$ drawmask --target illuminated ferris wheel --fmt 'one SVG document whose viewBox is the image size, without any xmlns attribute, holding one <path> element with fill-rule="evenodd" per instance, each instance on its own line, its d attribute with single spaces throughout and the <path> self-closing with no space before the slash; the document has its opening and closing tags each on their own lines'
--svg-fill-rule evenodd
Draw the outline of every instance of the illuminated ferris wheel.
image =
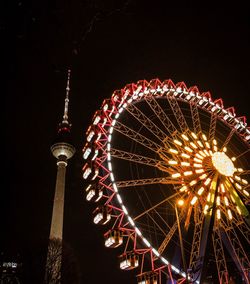
<svg viewBox="0 0 250 284">
<path fill-rule="evenodd" d="M 126 85 L 124 89 L 115 91 L 109 99 L 105 99 L 95 114 L 86 134 L 86 142 L 83 149 L 83 178 L 87 181 L 86 199 L 97 204 L 92 216 L 94 223 L 105 226 L 104 242 L 106 247 L 117 248 L 121 270 L 136 270 L 137 284 L 184 283 L 203 283 L 207 276 L 212 275 L 214 283 L 228 283 L 231 276 L 238 275 L 243 283 L 249 283 L 250 271 L 249 253 L 250 249 L 249 181 L 250 175 L 250 130 L 247 126 L 245 116 L 237 117 L 233 106 L 225 109 L 222 99 L 213 100 L 209 92 L 200 93 L 196 86 L 187 88 L 183 81 L 175 84 L 170 80 L 161 81 L 154 79 L 149 82 L 143 80 L 133 84 Z"/>
</svg>

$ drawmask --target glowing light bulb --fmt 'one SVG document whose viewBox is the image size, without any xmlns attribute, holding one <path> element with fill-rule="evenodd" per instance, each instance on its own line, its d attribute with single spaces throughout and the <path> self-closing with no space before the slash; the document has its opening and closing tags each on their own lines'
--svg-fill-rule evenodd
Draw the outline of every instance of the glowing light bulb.
<svg viewBox="0 0 250 284">
<path fill-rule="evenodd" d="M 178 163 L 178 162 L 174 160 L 170 160 L 167 162 L 171 165 L 177 165 Z"/>
<path fill-rule="evenodd" d="M 200 176 L 199 179 L 201 180 L 206 178 L 207 176 L 207 174 L 204 174 Z"/>
<path fill-rule="evenodd" d="M 198 140 L 197 143 L 201 148 L 204 148 L 204 146 L 200 140 Z"/>
<path fill-rule="evenodd" d="M 197 196 L 194 196 L 191 201 L 191 203 L 190 201 L 191 205 L 194 205 L 198 199 Z"/>
<path fill-rule="evenodd" d="M 204 169 L 199 169 L 195 170 L 196 173 L 199 174 L 204 172 Z"/>
<path fill-rule="evenodd" d="M 188 159 L 190 158 L 190 155 L 186 154 L 187 153 L 182 153 L 181 156 Z"/>
<path fill-rule="evenodd" d="M 218 209 L 216 210 L 217 218 L 217 219 L 221 219 L 221 214 L 220 209 Z"/>
<path fill-rule="evenodd" d="M 207 186 L 211 181 L 211 178 L 207 178 L 205 182 L 203 183 Z"/>
<path fill-rule="evenodd" d="M 198 195 L 202 195 L 202 194 L 204 191 L 204 187 L 201 187 L 198 191 Z"/>
<path fill-rule="evenodd" d="M 207 138 L 205 134 L 202 134 L 202 137 L 204 141 L 207 141 Z"/>
<path fill-rule="evenodd" d="M 198 159 L 199 158 L 194 158 L 194 161 L 198 163 L 202 163 L 202 160 Z"/>
<path fill-rule="evenodd" d="M 181 193 L 182 192 L 187 190 L 187 186 L 183 185 L 185 186 L 183 186 L 179 189 Z"/>
<path fill-rule="evenodd" d="M 194 142 L 191 142 L 190 145 L 195 149 L 197 149 L 197 147 Z"/>
<path fill-rule="evenodd" d="M 247 196 L 249 196 L 249 192 L 245 190 L 243 190 L 243 193 Z"/>
<path fill-rule="evenodd" d="M 180 146 L 183 144 L 178 140 L 174 140 L 174 143 Z"/>
<path fill-rule="evenodd" d="M 229 219 L 232 220 L 232 213 L 230 209 L 227 210 Z"/>
<path fill-rule="evenodd" d="M 188 184 L 191 186 L 195 185 L 197 182 L 197 180 L 193 180 Z"/>
<path fill-rule="evenodd" d="M 172 178 L 176 178 L 181 176 L 181 174 L 179 173 L 174 173 L 173 175 L 172 173 Z"/>
<path fill-rule="evenodd" d="M 187 146 L 183 147 L 185 148 L 185 150 L 191 153 L 194 151 L 189 147 Z"/>
<path fill-rule="evenodd" d="M 191 136 L 192 135 L 194 139 L 198 139 L 197 135 L 193 132 L 191 132 Z"/>
<path fill-rule="evenodd" d="M 184 134 L 181 135 L 184 140 L 189 141 L 189 138 Z"/>
<path fill-rule="evenodd" d="M 242 183 L 247 185 L 248 183 L 248 181 L 244 179 L 241 179 L 241 181 Z"/>
<path fill-rule="evenodd" d="M 188 162 L 181 162 L 181 165 L 184 166 L 190 166 L 190 163 Z"/>
<path fill-rule="evenodd" d="M 188 176 L 193 174 L 193 172 L 191 171 L 187 171 L 183 173 L 185 174 L 183 175 Z"/>
<path fill-rule="evenodd" d="M 210 144 L 207 142 L 205 142 L 206 147 L 210 149 Z"/>
<path fill-rule="evenodd" d="M 169 151 L 170 152 L 176 154 L 178 154 L 178 151 L 174 149 L 170 148 Z"/>
<path fill-rule="evenodd" d="M 200 164 L 194 163 L 194 167 L 201 168 L 202 166 L 202 164 Z"/>
</svg>

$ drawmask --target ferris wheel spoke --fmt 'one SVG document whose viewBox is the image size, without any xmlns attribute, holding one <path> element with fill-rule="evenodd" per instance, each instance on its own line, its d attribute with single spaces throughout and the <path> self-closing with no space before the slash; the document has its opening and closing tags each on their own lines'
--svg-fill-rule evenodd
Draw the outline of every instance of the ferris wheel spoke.
<svg viewBox="0 0 250 284">
<path fill-rule="evenodd" d="M 169 232 L 168 232 L 160 246 L 159 245 L 158 251 L 160 255 L 164 252 L 171 239 L 172 239 L 178 227 L 178 225 L 177 220 L 170 229 Z M 179 219 L 180 223 L 183 218 L 184 216 L 184 213 L 182 212 L 179 217 Z"/>
<path fill-rule="evenodd" d="M 204 214 L 202 212 L 200 207 L 197 206 L 195 207 L 194 208 L 195 222 L 194 229 L 192 247 L 190 257 L 189 268 L 193 270 L 194 271 L 197 267 L 199 263 L 199 257 L 200 247 L 202 236 L 202 231 L 204 218 Z"/>
<path fill-rule="evenodd" d="M 125 125 L 117 121 L 115 127 L 114 125 L 114 129 L 122 134 L 127 137 L 139 143 L 145 147 L 157 153 L 157 152 L 161 147 L 160 145 L 146 137 L 132 129 Z"/>
<path fill-rule="evenodd" d="M 213 231 L 212 236 L 212 238 L 214 251 L 217 269 L 219 281 L 219 283 L 228 283 L 228 270 L 225 257 L 220 231 L 218 227 Z"/>
<path fill-rule="evenodd" d="M 190 104 L 191 115 L 192 117 L 193 125 L 195 133 L 200 133 L 202 132 L 198 109 L 197 104 L 195 101 L 191 101 Z"/>
<path fill-rule="evenodd" d="M 244 220 L 239 221 L 241 222 L 237 221 L 239 222 L 235 222 L 235 226 L 237 227 L 248 243 L 249 245 L 250 243 L 250 229 L 249 225 L 247 225 L 244 221 Z"/>
<path fill-rule="evenodd" d="M 250 148 L 248 149 L 237 156 L 236 159 L 238 159 L 249 152 L 250 150 Z M 250 174 L 250 169 L 249 172 Z"/>
<path fill-rule="evenodd" d="M 250 174 L 250 170 L 243 170 L 243 171 L 238 173 L 238 175 L 249 175 Z"/>
<path fill-rule="evenodd" d="M 221 221 L 224 231 L 224 238 L 222 238 L 225 245 L 228 249 L 228 251 L 231 255 L 233 260 L 234 260 L 237 267 L 239 268 L 242 275 L 246 283 L 249 283 L 248 272 L 249 274 L 250 263 L 246 253 L 235 231 L 233 226 L 231 225 L 227 219 L 225 219 Z"/>
<path fill-rule="evenodd" d="M 234 128 L 232 128 L 229 134 L 224 142 L 222 147 L 220 148 L 222 149 L 227 146 L 231 139 L 233 135 L 236 131 L 236 129 Z"/>
<path fill-rule="evenodd" d="M 188 126 L 184 116 L 178 103 L 174 95 L 168 95 L 167 98 L 173 113 L 181 130 L 182 133 L 186 132 L 189 127 Z"/>
<path fill-rule="evenodd" d="M 179 192 L 177 192 L 175 193 L 170 196 L 169 196 L 163 200 L 146 210 L 141 213 L 132 219 L 135 221 L 142 217 L 146 214 L 147 214 L 151 211 L 156 209 L 159 206 L 165 203 L 170 201 L 172 199 L 177 197 L 178 195 L 179 197 Z"/>
<path fill-rule="evenodd" d="M 157 101 L 153 96 L 148 96 L 144 98 L 146 99 L 145 100 L 156 115 L 165 128 L 169 133 L 169 134 L 173 136 L 174 135 L 178 132 L 176 128 L 172 122 L 163 110 L 162 108 Z"/>
<path fill-rule="evenodd" d="M 143 164 L 154 167 L 158 168 L 160 166 L 158 165 L 167 166 L 164 162 L 165 161 L 162 161 L 150 158 L 145 156 L 139 155 L 125 151 L 112 148 L 110 151 L 111 156 L 117 158 L 130 161 L 133 162 Z"/>
<path fill-rule="evenodd" d="M 135 105 L 131 104 L 127 106 L 126 110 L 138 121 L 152 133 L 156 138 L 162 142 L 163 141 L 168 138 L 166 134 L 156 125 L 138 108 Z"/>
<path fill-rule="evenodd" d="M 212 113 L 210 120 L 209 132 L 208 136 L 208 140 L 211 141 L 214 139 L 216 129 L 217 115 L 214 113 Z"/>
<path fill-rule="evenodd" d="M 181 184 L 181 182 L 179 181 L 175 181 L 171 178 L 165 177 L 161 177 L 163 178 L 153 178 L 143 179 L 131 180 L 117 181 L 116 184 L 118 188 L 132 187 L 145 185 L 156 184 Z"/>
</svg>

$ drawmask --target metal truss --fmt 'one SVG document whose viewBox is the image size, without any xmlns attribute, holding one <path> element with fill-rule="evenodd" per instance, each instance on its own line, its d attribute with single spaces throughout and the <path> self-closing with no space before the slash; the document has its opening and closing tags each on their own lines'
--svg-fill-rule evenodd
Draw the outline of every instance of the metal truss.
<svg viewBox="0 0 250 284">
<path fill-rule="evenodd" d="M 219 284 L 227 284 L 229 283 L 228 274 L 228 270 L 225 257 L 224 252 L 223 246 L 221 238 L 220 230 L 218 226 L 217 225 L 212 234 L 212 238 L 214 251 L 216 262 L 217 269 L 219 281 Z"/>
<path fill-rule="evenodd" d="M 179 105 L 174 95 L 168 95 L 167 98 L 173 113 L 176 119 L 182 133 L 185 133 L 187 131 L 188 127 L 187 123 Z"/>
<path fill-rule="evenodd" d="M 161 146 L 148 138 L 144 136 L 136 131 L 117 121 L 115 127 L 114 125 L 114 129 L 132 140 L 133 140 L 147 148 L 157 153 L 159 149 Z"/>
<path fill-rule="evenodd" d="M 211 141 L 214 139 L 216 128 L 217 116 L 214 112 L 213 114 L 212 112 L 210 120 L 209 132 L 208 136 L 208 140 Z"/>
<path fill-rule="evenodd" d="M 159 140 L 162 142 L 163 141 L 166 139 L 167 139 L 167 135 L 156 125 L 138 108 L 134 105 L 133 104 L 129 104 L 126 108 L 127 111 L 145 127 Z"/>
<path fill-rule="evenodd" d="M 172 122 L 163 110 L 155 98 L 156 97 L 151 96 L 147 96 L 146 95 L 145 100 L 158 118 L 170 135 L 173 136 L 178 132 L 176 128 Z"/>
<path fill-rule="evenodd" d="M 153 184 L 180 184 L 180 182 L 178 181 L 173 181 L 171 178 L 165 177 L 161 178 L 155 178 L 141 179 L 133 180 L 121 181 L 117 181 L 116 184 L 118 188 L 131 187 L 146 185 Z"/>
<path fill-rule="evenodd" d="M 199 133 L 202 131 L 201 126 L 199 115 L 198 107 L 196 102 L 194 100 L 190 102 L 190 107 L 192 119 L 193 122 L 194 132 L 198 134 Z"/>
<path fill-rule="evenodd" d="M 135 154 L 129 152 L 116 149 L 112 148 L 110 151 L 112 157 L 120 158 L 121 159 L 128 160 L 132 162 L 143 164 L 154 167 L 158 167 L 160 165 L 164 166 L 168 166 L 165 162 L 147 157 Z"/>
</svg>

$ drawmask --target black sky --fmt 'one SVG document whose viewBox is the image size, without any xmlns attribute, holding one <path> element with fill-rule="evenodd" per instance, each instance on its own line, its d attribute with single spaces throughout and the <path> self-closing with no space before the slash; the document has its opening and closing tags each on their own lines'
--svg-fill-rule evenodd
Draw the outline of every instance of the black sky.
<svg viewBox="0 0 250 284">
<path fill-rule="evenodd" d="M 119 271 L 116 252 L 104 248 L 102 236 L 103 229 L 92 224 L 92 206 L 85 201 L 81 176 L 82 159 L 81 154 L 85 133 L 93 114 L 100 106 L 104 98 L 111 96 L 114 90 L 123 88 L 127 84 L 143 79 L 149 80 L 157 77 L 161 80 L 171 78 L 174 82 L 185 81 L 187 86 L 197 85 L 200 91 L 210 91 L 213 98 L 223 98 L 225 107 L 235 106 L 238 116 L 246 115 L 249 119 L 250 86 L 249 81 L 250 55 L 249 16 L 246 1 L 220 3 L 205 1 L 202 5 L 192 1 L 138 1 L 79 1 L 7 1 L 1 9 L 2 15 L 1 31 L 3 35 L 1 44 L 4 49 L 2 56 L 3 89 L 3 149 L 1 199 L 2 233 L 1 250 L 36 254 L 36 248 L 48 239 L 56 173 L 56 162 L 49 150 L 56 133 L 57 125 L 62 119 L 67 73 L 68 67 L 72 69 L 70 101 L 70 120 L 72 124 L 72 136 L 77 152 L 70 162 L 67 171 L 67 186 L 66 190 L 64 235 L 66 242 L 70 244 L 78 261 L 83 283 L 136 283 L 132 273 Z"/>
</svg>

